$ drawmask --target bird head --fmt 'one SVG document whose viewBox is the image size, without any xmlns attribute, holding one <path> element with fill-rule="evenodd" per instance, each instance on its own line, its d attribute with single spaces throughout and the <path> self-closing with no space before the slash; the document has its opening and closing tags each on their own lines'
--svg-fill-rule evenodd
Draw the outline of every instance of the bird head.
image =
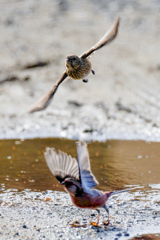
<svg viewBox="0 0 160 240">
<path fill-rule="evenodd" d="M 69 69 L 76 69 L 80 67 L 81 65 L 81 61 L 82 61 L 79 57 L 75 55 L 70 55 L 72 56 L 67 56 L 66 61 L 66 67 Z"/>
<path fill-rule="evenodd" d="M 77 191 L 77 187 L 78 189 L 80 187 L 80 183 L 75 179 L 70 178 L 66 178 L 62 183 L 61 181 L 61 185 L 65 185 L 64 186 L 68 192 L 73 193 L 75 195 Z"/>
</svg>

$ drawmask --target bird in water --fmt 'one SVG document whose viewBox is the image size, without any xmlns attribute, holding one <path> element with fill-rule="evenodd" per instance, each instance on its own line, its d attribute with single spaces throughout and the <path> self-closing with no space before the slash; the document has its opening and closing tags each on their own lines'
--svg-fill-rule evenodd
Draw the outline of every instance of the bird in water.
<svg viewBox="0 0 160 240">
<path fill-rule="evenodd" d="M 31 113 L 45 109 L 48 106 L 52 99 L 60 84 L 68 77 L 69 77 L 75 80 L 79 80 L 82 79 L 84 83 L 89 81 L 86 78 L 87 76 L 91 71 L 94 75 L 95 73 L 92 69 L 91 63 L 89 59 L 91 55 L 92 54 L 97 50 L 101 48 L 112 41 L 116 36 L 118 31 L 119 22 L 119 18 L 117 18 L 111 27 L 99 41 L 92 47 L 87 51 L 80 56 L 79 57 L 75 55 L 67 56 L 66 59 L 66 69 L 65 71 L 55 84 L 46 95 L 42 97 L 39 101 L 32 106 L 29 112 Z"/>
<path fill-rule="evenodd" d="M 93 188 L 98 184 L 98 182 L 93 174 L 91 170 L 88 150 L 87 148 L 87 144 L 83 142 L 77 142 L 77 153 L 78 161 L 74 158 L 61 151 L 56 152 L 54 148 L 47 148 L 44 154 L 46 162 L 50 170 L 56 178 L 69 194 L 74 205 L 80 208 L 84 208 L 93 209 L 97 210 L 98 214 L 97 223 L 98 226 L 100 216 L 100 212 L 99 208 L 104 208 L 107 212 L 108 216 L 108 220 L 107 224 L 109 224 L 109 210 L 107 207 L 106 202 L 108 198 L 114 195 L 132 190 L 134 188 L 130 188 L 122 190 L 103 192 Z"/>
</svg>

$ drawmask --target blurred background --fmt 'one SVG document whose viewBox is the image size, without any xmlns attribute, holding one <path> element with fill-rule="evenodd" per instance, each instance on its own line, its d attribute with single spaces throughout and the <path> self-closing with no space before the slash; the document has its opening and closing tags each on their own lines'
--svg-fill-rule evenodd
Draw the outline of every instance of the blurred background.
<svg viewBox="0 0 160 240">
<path fill-rule="evenodd" d="M 0 17 L 0 117 L 0 138 L 4 138 L 48 136 L 58 136 L 70 138 L 85 138 L 89 136 L 102 140 L 107 138 L 142 139 L 160 140 L 160 98 L 159 94 L 160 86 L 160 59 L 159 55 L 160 49 L 160 1 L 139 0 L 117 0 L 113 1 L 107 0 L 92 1 L 88 0 L 75 1 L 71 0 L 11 0 L 1 0 Z M 118 15 L 121 19 L 118 36 L 112 43 L 97 52 L 92 56 L 91 60 L 95 75 L 89 74 L 87 85 L 81 81 L 68 80 L 60 86 L 50 106 L 44 111 L 30 115 L 27 112 L 32 104 L 45 94 L 57 80 L 65 69 L 65 59 L 67 55 L 74 54 L 79 55 L 86 51 L 100 39 L 108 29 Z"/>
</svg>

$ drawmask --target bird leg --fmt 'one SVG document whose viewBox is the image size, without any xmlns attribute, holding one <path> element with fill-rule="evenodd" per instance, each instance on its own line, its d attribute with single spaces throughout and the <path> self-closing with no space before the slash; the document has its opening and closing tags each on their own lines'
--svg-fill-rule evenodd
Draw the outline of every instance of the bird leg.
<svg viewBox="0 0 160 240">
<path fill-rule="evenodd" d="M 93 70 L 91 70 L 92 74 L 95 75 L 95 71 Z"/>
<path fill-rule="evenodd" d="M 107 224 L 104 225 L 109 225 L 110 222 L 109 217 L 109 210 L 105 204 L 103 208 L 107 211 L 108 215 L 108 220 Z"/>
<path fill-rule="evenodd" d="M 82 79 L 83 82 L 87 83 L 88 81 L 88 79 Z"/>
<path fill-rule="evenodd" d="M 97 226 L 98 225 L 100 217 L 100 210 L 98 209 L 95 210 L 98 212 L 97 222 Z"/>
</svg>

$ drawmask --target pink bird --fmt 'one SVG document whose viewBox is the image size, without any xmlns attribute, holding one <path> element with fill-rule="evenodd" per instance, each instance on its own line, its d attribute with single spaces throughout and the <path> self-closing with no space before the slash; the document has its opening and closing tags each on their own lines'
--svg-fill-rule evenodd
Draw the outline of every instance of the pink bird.
<svg viewBox="0 0 160 240">
<path fill-rule="evenodd" d="M 77 146 L 78 164 L 76 159 L 65 153 L 61 151 L 57 153 L 54 148 L 47 148 L 44 154 L 47 164 L 50 170 L 61 184 L 64 185 L 65 190 L 69 193 L 71 198 L 74 205 L 80 208 L 84 208 L 95 209 L 98 213 L 97 224 L 98 226 L 100 216 L 100 212 L 99 208 L 103 208 L 107 211 L 108 217 L 108 225 L 109 223 L 109 211 L 106 205 L 108 198 L 116 194 L 122 193 L 131 190 L 131 188 L 117 191 L 107 192 L 100 191 L 96 189 L 91 189 L 99 184 L 98 182 L 93 174 L 91 170 L 88 151 L 86 143 L 77 142 Z"/>
</svg>

